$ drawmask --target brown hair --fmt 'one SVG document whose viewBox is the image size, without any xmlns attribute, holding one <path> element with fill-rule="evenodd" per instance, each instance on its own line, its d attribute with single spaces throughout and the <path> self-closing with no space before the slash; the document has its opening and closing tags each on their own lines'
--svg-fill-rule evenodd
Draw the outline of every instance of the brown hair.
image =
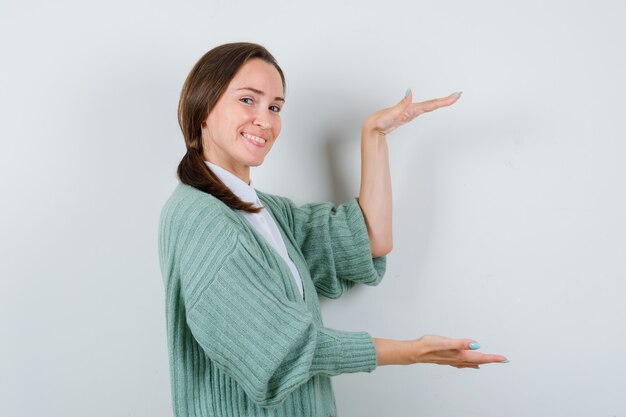
<svg viewBox="0 0 626 417">
<path fill-rule="evenodd" d="M 262 45 L 240 42 L 220 45 L 207 52 L 194 66 L 188 76 L 182 88 L 178 109 L 178 119 L 184 138 L 187 150 L 177 168 L 177 175 L 181 182 L 213 195 L 231 208 L 254 213 L 258 213 L 261 209 L 256 207 L 251 203 L 243 202 L 213 173 L 204 160 L 202 138 L 202 124 L 225 91 L 230 82 L 242 66 L 251 59 L 258 58 L 274 66 L 280 74 L 284 91 L 286 87 L 284 74 L 273 56 Z"/>
</svg>

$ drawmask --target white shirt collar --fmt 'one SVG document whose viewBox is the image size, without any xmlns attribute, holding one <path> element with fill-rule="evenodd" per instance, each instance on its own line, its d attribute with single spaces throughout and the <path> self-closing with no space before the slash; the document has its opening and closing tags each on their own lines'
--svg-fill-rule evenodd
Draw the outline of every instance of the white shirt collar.
<svg viewBox="0 0 626 417">
<path fill-rule="evenodd" d="M 238 197 L 243 201 L 256 204 L 259 207 L 263 207 L 253 187 L 253 183 L 251 179 L 249 185 L 232 173 L 217 165 L 206 160 L 205 162 L 216 176 Z"/>
</svg>

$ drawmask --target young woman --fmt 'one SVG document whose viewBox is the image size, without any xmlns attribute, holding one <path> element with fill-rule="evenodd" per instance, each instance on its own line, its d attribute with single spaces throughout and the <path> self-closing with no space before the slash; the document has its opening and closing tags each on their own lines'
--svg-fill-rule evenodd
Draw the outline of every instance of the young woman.
<svg viewBox="0 0 626 417">
<path fill-rule="evenodd" d="M 463 368 L 507 360 L 504 356 L 477 353 L 478 343 L 473 340 L 428 336 L 406 341 L 373 338 L 366 332 L 355 332 L 326 328 L 322 321 L 318 296 L 337 298 L 356 284 L 378 285 L 385 271 L 386 255 L 392 250 L 391 192 L 386 135 L 419 115 L 456 102 L 461 94 L 414 104 L 410 90 L 398 104 L 368 116 L 362 128 L 362 171 L 359 197 L 336 207 L 326 202 L 297 207 L 289 199 L 255 190 L 250 179 L 250 167 L 261 165 L 282 130 L 280 112 L 285 103 L 285 77 L 272 55 L 263 47 L 249 42 L 220 45 L 204 55 L 196 64 L 183 85 L 178 115 L 187 150 L 177 170 L 180 182 L 162 209 L 159 233 L 159 256 L 166 289 L 166 309 L 173 405 L 176 416 L 265 416 L 316 417 L 337 415 L 330 377 L 341 373 L 370 372 L 381 365 L 431 362 Z"/>
</svg>

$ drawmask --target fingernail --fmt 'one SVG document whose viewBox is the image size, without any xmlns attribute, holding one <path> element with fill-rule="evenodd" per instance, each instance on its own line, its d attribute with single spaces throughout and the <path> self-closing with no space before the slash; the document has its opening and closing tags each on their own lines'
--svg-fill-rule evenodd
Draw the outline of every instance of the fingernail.
<svg viewBox="0 0 626 417">
<path fill-rule="evenodd" d="M 456 92 L 450 95 L 451 96 L 455 96 L 460 97 L 462 93 L 462 91 L 458 91 L 460 92 Z"/>
<path fill-rule="evenodd" d="M 473 350 L 479 349 L 480 348 L 480 344 L 477 342 L 472 342 L 469 344 L 469 348 Z"/>
<path fill-rule="evenodd" d="M 409 97 L 408 96 L 411 90 L 409 89 L 411 88 L 407 88 L 405 92 L 405 97 Z"/>
<path fill-rule="evenodd" d="M 509 361 L 510 360 L 506 359 L 500 362 L 501 363 L 509 363 Z"/>
</svg>

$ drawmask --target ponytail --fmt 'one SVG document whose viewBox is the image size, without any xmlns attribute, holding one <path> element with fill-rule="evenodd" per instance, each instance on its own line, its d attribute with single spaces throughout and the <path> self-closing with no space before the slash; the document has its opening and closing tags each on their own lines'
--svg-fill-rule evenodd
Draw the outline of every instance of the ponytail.
<svg viewBox="0 0 626 417">
<path fill-rule="evenodd" d="M 211 170 L 207 165 L 199 151 L 194 149 L 187 149 L 187 153 L 183 157 L 178 166 L 177 173 L 178 177 L 182 183 L 186 184 L 212 195 L 221 201 L 232 209 L 245 211 L 251 213 L 259 213 L 262 209 L 256 206 L 252 203 L 242 201 L 239 197 L 234 194 Z"/>
</svg>

